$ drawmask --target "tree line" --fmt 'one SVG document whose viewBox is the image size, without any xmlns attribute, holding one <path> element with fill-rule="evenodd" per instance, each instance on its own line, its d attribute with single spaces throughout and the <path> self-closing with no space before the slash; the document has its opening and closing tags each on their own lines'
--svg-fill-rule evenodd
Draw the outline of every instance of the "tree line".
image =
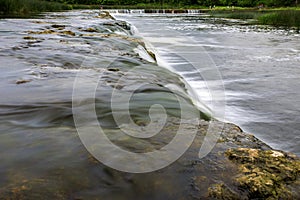
<svg viewBox="0 0 300 200">
<path fill-rule="evenodd" d="M 298 4 L 297 0 L 47 0 L 50 1 L 54 1 L 62 3 L 73 4 L 82 4 L 89 5 L 93 4 L 93 5 L 97 4 L 102 5 L 126 5 L 147 4 L 151 4 L 172 5 L 176 7 L 193 5 L 197 6 L 232 6 L 249 7 L 262 6 L 262 5 L 270 7 L 290 6 L 294 6 Z"/>
<path fill-rule="evenodd" d="M 82 5 L 95 5 L 87 8 L 100 8 L 101 4 L 105 8 L 120 7 L 125 6 L 140 8 L 200 8 L 204 6 L 206 7 L 221 6 L 228 6 L 251 7 L 255 7 L 259 6 L 270 7 L 297 6 L 298 0 L 0 0 L 0 15 L 11 14 L 9 13 L 17 14 L 38 13 L 36 12 L 52 11 L 63 10 L 75 8 L 82 8 L 81 4 Z"/>
</svg>

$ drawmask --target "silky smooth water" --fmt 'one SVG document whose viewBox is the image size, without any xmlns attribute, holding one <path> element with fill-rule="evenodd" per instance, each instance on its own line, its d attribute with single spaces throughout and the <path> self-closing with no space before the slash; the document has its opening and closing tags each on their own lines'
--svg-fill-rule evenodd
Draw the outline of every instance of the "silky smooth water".
<svg viewBox="0 0 300 200">
<path fill-rule="evenodd" d="M 182 185 L 189 185 L 190 180 L 185 173 L 180 173 L 185 167 L 192 169 L 193 165 L 178 163 L 163 173 L 137 174 L 124 173 L 105 166 L 89 153 L 78 136 L 73 117 L 75 113 L 91 128 L 95 125 L 91 119 L 96 116 L 97 125 L 100 125 L 111 142 L 122 149 L 137 153 L 150 152 L 161 149 L 175 137 L 181 115 L 181 108 L 187 111 L 187 121 L 194 117 L 201 118 L 201 114 L 193 104 L 181 77 L 162 67 L 158 66 L 154 60 L 147 52 L 142 39 L 134 35 L 129 24 L 122 21 L 98 18 L 99 11 L 79 11 L 52 13 L 47 13 L 39 18 L 31 19 L 0 19 L 0 50 L 1 69 L 0 90 L 1 94 L 0 103 L 0 199 L 97 199 L 101 198 L 120 199 L 137 197 L 141 199 L 180 198 L 184 197 L 189 188 L 182 189 Z M 135 138 L 120 129 L 129 123 L 131 119 L 136 126 L 135 134 L 147 134 L 146 126 L 154 121 L 153 132 L 159 132 L 158 136 L 151 138 Z M 116 152 L 110 152 L 106 149 L 101 149 L 102 153 L 120 160 L 119 165 L 126 166 L 127 158 Z M 156 116 L 162 113 L 168 115 L 163 128 L 159 128 L 160 122 Z M 90 113 L 88 109 L 90 105 L 94 105 Z M 148 167 L 140 163 L 139 168 Z M 169 157 L 159 159 L 168 161 Z M 90 130 L 82 134 L 91 134 Z M 162 106 L 165 112 L 160 112 Z M 193 130 L 199 130 L 196 125 Z M 122 97 L 130 95 L 128 99 Z M 92 142 L 96 138 L 90 138 Z M 193 155 L 197 158 L 197 152 Z"/>
<path fill-rule="evenodd" d="M 212 80 L 205 80 L 200 75 L 210 68 L 217 68 L 221 74 L 224 87 L 226 106 L 224 119 L 239 125 L 244 130 L 253 134 L 274 148 L 292 152 L 300 156 L 300 94 L 299 90 L 300 84 L 300 34 L 293 30 L 276 29 L 271 27 L 250 25 L 247 21 L 223 19 L 212 19 L 203 14 L 172 14 L 116 14 L 115 17 L 128 21 L 137 27 L 139 34 L 152 44 L 157 51 L 173 70 L 182 76 L 196 91 L 200 100 L 214 110 L 212 103 L 214 97 L 210 93 L 220 93 L 212 87 L 208 89 L 207 84 Z M 197 68 L 194 72 L 190 70 Z"/>
<path fill-rule="evenodd" d="M 219 180 L 218 176 L 231 178 L 231 172 L 225 172 L 221 161 L 215 161 L 207 157 L 199 159 L 198 154 L 203 140 L 202 135 L 188 152 L 173 164 L 156 172 L 145 174 L 132 174 L 118 171 L 104 165 L 93 157 L 86 149 L 78 136 L 73 117 L 74 107 L 88 124 L 93 115 L 85 109 L 91 104 L 95 104 L 95 115 L 108 138 L 115 144 L 129 151 L 144 152 L 158 150 L 170 142 L 176 133 L 182 109 L 188 111 L 187 116 L 204 116 L 197 108 L 209 113 L 218 118 L 233 122 L 277 148 L 293 152 L 299 155 L 299 132 L 298 128 L 299 110 L 299 35 L 288 31 L 268 30 L 250 26 L 244 26 L 239 21 L 226 21 L 219 24 L 203 15 L 178 14 L 174 15 L 158 14 L 145 14 L 141 12 L 131 12 L 127 14 L 114 14 L 116 18 L 130 22 L 134 27 L 124 22 L 97 18 L 99 11 L 79 11 L 47 13 L 36 19 L 0 19 L 0 60 L 1 64 L 0 83 L 0 199 L 11 199 L 122 199 L 190 199 L 207 197 L 207 187 Z M 116 114 L 126 125 L 130 117 L 138 127 L 137 134 L 145 132 L 145 126 L 150 123 L 151 112 L 155 116 L 160 107 L 150 107 L 154 104 L 162 105 L 169 117 L 164 128 L 158 136 L 148 139 L 131 137 L 122 132 L 115 120 Z M 75 78 L 80 76 L 79 89 L 79 103 L 72 106 Z M 112 107 L 113 94 L 131 94 L 128 107 L 125 100 L 116 98 Z M 157 62 L 145 51 L 143 38 L 148 49 L 156 53 Z M 194 185 L 200 172 L 205 175 L 205 181 L 200 176 L 199 187 Z M 120 155 L 103 152 L 124 161 L 128 161 Z M 189 130 L 199 130 L 198 125 Z M 90 89 L 94 89 L 94 95 L 90 95 Z M 207 129 L 207 125 L 200 129 Z"/>
</svg>

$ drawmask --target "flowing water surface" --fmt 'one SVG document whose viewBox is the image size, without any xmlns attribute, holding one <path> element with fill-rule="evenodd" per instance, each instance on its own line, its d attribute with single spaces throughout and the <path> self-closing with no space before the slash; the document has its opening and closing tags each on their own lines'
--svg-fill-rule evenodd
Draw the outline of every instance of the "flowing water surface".
<svg viewBox="0 0 300 200">
<path fill-rule="evenodd" d="M 96 128 L 99 122 L 107 137 L 116 145 L 126 150 L 138 153 L 149 152 L 161 149 L 174 138 L 182 116 L 181 110 L 187 110 L 186 119 L 200 118 L 204 114 L 197 110 L 189 96 L 181 77 L 164 68 L 157 65 L 154 58 L 149 55 L 142 39 L 134 34 L 131 26 L 123 21 L 99 18 L 99 11 L 75 11 L 59 13 L 48 13 L 36 19 L 0 19 L 1 46 L 0 51 L 1 66 L 0 133 L 0 199 L 92 199 L 105 198 L 114 199 L 135 198 L 151 199 L 184 197 L 189 189 L 189 177 L 184 173 L 178 173 L 186 167 L 191 168 L 191 164 L 178 163 L 164 173 L 160 172 L 144 175 L 137 175 L 119 172 L 103 165 L 89 154 L 78 136 L 73 117 L 75 110 L 79 116 L 79 121 Z M 146 138 L 135 138 L 125 134 L 120 127 L 131 123 L 131 118 L 137 129 L 131 131 L 132 134 L 146 133 Z M 129 163 L 122 155 L 104 149 L 101 153 L 123 161 L 117 164 L 122 167 Z M 155 130 L 159 135 L 148 139 L 151 135 L 147 135 L 146 126 L 153 121 Z M 159 122 L 162 106 L 167 116 L 164 127 L 160 128 L 161 120 Z M 95 124 L 92 120 L 94 115 L 99 121 Z M 95 105 L 91 113 L 88 108 Z M 169 160 L 166 156 L 160 160 Z M 139 168 L 148 167 L 141 164 Z M 90 134 L 89 130 L 82 134 Z M 197 151 L 193 155 L 197 159 Z M 184 185 L 188 186 L 180 189 Z"/>
<path fill-rule="evenodd" d="M 285 150 L 300 155 L 300 94 L 299 90 L 300 84 L 300 41 L 300 35 L 297 31 L 277 29 L 271 27 L 250 25 L 247 21 L 208 18 L 205 14 L 186 14 L 182 15 L 133 13 L 129 14 L 122 14 L 115 12 L 115 17 L 128 21 L 137 27 L 139 34 L 152 44 L 162 58 L 174 71 L 182 76 L 196 92 L 200 100 L 214 110 L 216 115 L 222 111 L 214 109 L 212 103 L 216 98 L 212 94 L 221 92 L 222 87 L 210 87 L 206 84 L 216 80 L 217 76 L 215 70 L 211 80 L 201 76 L 213 68 L 217 68 L 221 74 L 224 87 L 226 105 L 224 119 L 243 127 L 242 129 L 253 134 L 274 148 Z"/>
<path fill-rule="evenodd" d="M 223 167 L 211 169 L 205 165 L 196 165 L 202 162 L 197 156 L 201 144 L 191 151 L 188 158 L 182 158 L 177 162 L 164 170 L 149 174 L 134 175 L 115 171 L 95 160 L 85 149 L 78 136 L 74 123 L 72 109 L 72 98 L 75 78 L 80 78 L 80 102 L 74 106 L 78 112 L 82 112 L 87 122 L 92 117 L 85 112 L 85 106 L 95 103 L 95 109 L 100 124 L 112 142 L 130 151 L 141 152 L 160 149 L 171 140 L 176 132 L 181 109 L 188 110 L 191 116 L 205 116 L 196 107 L 219 118 L 233 122 L 262 139 L 274 147 L 299 154 L 299 112 L 300 106 L 299 83 L 300 39 L 298 34 L 287 31 L 267 30 L 233 21 L 217 23 L 203 15 L 197 14 L 145 14 L 141 12 L 122 14 L 111 11 L 118 20 L 102 19 L 98 18 L 98 11 L 82 11 L 48 13 L 36 19 L 0 19 L 1 96 L 0 101 L 0 198 L 25 199 L 97 199 L 98 197 L 114 199 L 134 198 L 153 199 L 191 199 L 203 195 L 190 184 L 196 174 L 195 169 L 211 170 L 209 181 L 213 181 L 214 172 L 220 171 Z M 145 126 L 150 123 L 149 108 L 154 115 L 159 107 L 150 107 L 154 104 L 162 105 L 169 117 L 160 136 L 148 140 L 134 139 L 122 133 L 114 119 L 113 112 L 125 123 L 129 122 L 128 109 L 132 119 L 142 132 Z M 116 91 L 123 94 L 131 94 L 129 109 L 124 99 L 117 99 L 113 108 L 110 101 Z M 154 58 L 149 55 L 145 47 L 156 53 L 157 66 Z M 90 83 L 96 84 L 94 95 L 90 95 Z M 123 21 L 130 22 L 133 26 Z"/>
</svg>

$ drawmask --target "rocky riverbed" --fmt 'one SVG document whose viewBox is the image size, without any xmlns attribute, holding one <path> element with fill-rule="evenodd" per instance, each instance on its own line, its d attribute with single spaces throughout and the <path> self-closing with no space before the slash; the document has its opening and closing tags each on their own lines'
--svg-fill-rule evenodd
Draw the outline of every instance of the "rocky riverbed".
<svg viewBox="0 0 300 200">
<path fill-rule="evenodd" d="M 56 170 L 44 177 L 26 179 L 17 172 L 8 178 L 13 179 L 11 184 L 1 188 L 1 199 L 79 199 L 100 199 L 104 198 L 115 199 L 187 199 L 299 199 L 300 184 L 299 180 L 300 160 L 294 155 L 272 149 L 257 139 L 252 135 L 245 133 L 237 126 L 214 121 L 224 127 L 219 140 L 213 150 L 206 157 L 199 159 L 197 155 L 210 122 L 200 120 L 197 136 L 189 150 L 178 160 L 168 167 L 155 172 L 144 174 L 132 174 L 117 171 L 103 165 L 86 152 L 81 152 L 81 158 L 86 164 L 87 170 L 81 171 L 67 167 Z M 177 130 L 176 118 L 164 132 L 170 134 Z M 59 173 L 65 171 L 64 176 Z"/>
<path fill-rule="evenodd" d="M 155 55 L 147 50 L 142 40 L 130 34 L 130 27 L 126 22 L 116 21 L 106 12 L 90 17 L 97 12 L 81 11 L 77 13 L 57 13 L 50 16 L 51 22 L 44 19 L 24 22 L 38 27 L 33 30 L 23 30 L 17 33 L 16 39 L 22 41 L 13 45 L 6 43 L 1 52 L 7 64 L 13 57 L 17 62 L 13 66 L 16 71 L 7 71 L 3 80 L 7 80 L 4 85 L 11 89 L 2 101 L 0 116 L 1 120 L 0 149 L 1 162 L 0 173 L 0 199 L 22 200 L 33 199 L 185 199 L 300 199 L 300 181 L 299 177 L 300 167 L 300 159 L 292 154 L 273 149 L 252 135 L 245 133 L 237 126 L 233 124 L 220 122 L 197 110 L 188 97 L 185 86 L 179 76 L 159 67 L 155 62 Z M 120 146 L 124 149 L 138 153 L 160 149 L 175 137 L 181 123 L 178 101 L 164 85 L 171 84 L 182 90 L 176 90 L 176 95 L 184 100 L 184 107 L 193 116 L 198 116 L 196 123 L 190 123 L 187 119 L 183 128 L 183 133 L 196 132 L 196 136 L 188 150 L 177 161 L 162 169 L 145 174 L 121 172 L 104 165 L 92 156 L 85 148 L 79 138 L 73 121 L 71 96 L 74 78 L 81 69 L 86 80 L 101 75 L 101 79 L 95 97 L 97 117 L 107 136 L 113 143 Z M 131 92 L 136 85 L 142 85 L 134 93 L 130 110 L 134 122 L 142 133 L 149 121 L 148 116 L 150 105 L 156 103 L 164 106 L 169 116 L 158 136 L 146 139 L 130 137 L 117 128 L 112 115 L 111 101 L 112 91 Z M 205 140 L 211 137 L 218 137 L 216 143 L 211 143 L 212 150 L 204 158 L 199 158 L 199 151 Z M 125 108 L 121 107 L 124 103 L 120 100 L 117 110 L 119 115 L 123 115 Z M 81 111 L 85 113 L 84 106 L 90 103 L 90 99 L 84 99 Z M 82 63 L 82 53 L 91 57 Z M 9 43 L 12 36 L 2 32 Z M 80 15 L 84 15 L 74 23 L 73 18 Z M 161 124 L 158 120 L 154 125 L 154 129 Z M 95 25 L 87 25 L 93 18 Z M 109 61 L 119 56 L 115 62 Z M 19 94 L 18 99 L 11 95 Z"/>
</svg>

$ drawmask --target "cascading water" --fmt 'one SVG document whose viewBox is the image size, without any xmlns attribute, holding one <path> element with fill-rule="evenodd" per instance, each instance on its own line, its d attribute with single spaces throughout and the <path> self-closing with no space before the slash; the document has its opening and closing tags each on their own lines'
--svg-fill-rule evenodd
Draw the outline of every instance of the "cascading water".
<svg viewBox="0 0 300 200">
<path fill-rule="evenodd" d="M 179 199 L 208 199 L 208 187 L 221 181 L 234 188 L 232 177 L 237 177 L 237 170 L 220 152 L 226 148 L 220 141 L 209 155 L 198 152 L 205 140 L 212 141 L 208 131 L 211 123 L 216 123 L 215 133 L 226 132 L 244 139 L 247 145 L 269 149 L 266 145 L 240 132 L 238 127 L 214 121 L 197 109 L 210 111 L 214 117 L 222 118 L 224 96 L 218 95 L 225 91 L 227 101 L 225 119 L 236 123 L 264 139 L 274 146 L 299 154 L 299 67 L 299 35 L 282 31 L 260 29 L 254 26 L 242 26 L 235 21 L 218 24 L 195 11 L 181 14 L 167 10 L 162 15 L 160 10 L 154 10 L 155 14 L 147 14 L 147 10 L 119 10 L 111 11 L 117 20 L 104 13 L 100 16 L 98 11 L 81 10 L 68 12 L 47 13 L 36 19 L 0 19 L 0 56 L 1 62 L 0 97 L 0 199 Z M 92 135 L 99 126 L 104 133 L 104 140 L 111 140 L 102 146 L 100 153 L 106 160 L 96 160 L 93 151 L 103 142 L 95 137 L 87 137 L 91 147 L 86 149 L 83 137 Z M 122 150 L 147 155 L 150 162 L 146 163 L 132 157 L 123 156 Z M 139 168 L 133 173 L 115 170 L 118 166 L 123 169 L 129 166 Z M 154 164 L 165 161 L 169 162 L 175 162 L 161 169 Z M 147 153 L 155 151 L 161 152 L 159 160 Z M 166 152 L 184 153 L 171 158 Z M 121 148 L 111 150 L 105 147 L 113 144 Z M 150 173 L 138 174 L 155 168 L 160 170 Z M 174 140 L 179 146 L 169 145 Z M 112 160 L 121 161 L 112 166 Z M 190 146 L 186 153 L 181 149 Z M 153 131 L 160 133 L 153 137 Z"/>
<path fill-rule="evenodd" d="M 139 30 L 141 35 L 154 46 L 161 58 L 165 60 L 175 73 L 180 74 L 196 92 L 201 102 L 208 106 L 215 113 L 221 112 L 212 108 L 212 98 L 211 93 L 220 93 L 220 82 L 204 80 L 201 74 L 214 68 L 222 74 L 222 81 L 224 85 L 226 98 L 226 108 L 225 119 L 241 126 L 244 130 L 252 133 L 275 148 L 293 152 L 299 155 L 299 139 L 300 135 L 298 126 L 300 98 L 297 89 L 299 85 L 297 80 L 300 69 L 298 65 L 300 48 L 299 43 L 299 34 L 294 30 L 287 31 L 264 26 L 246 25 L 248 21 L 230 20 L 226 19 L 217 21 L 215 19 L 207 18 L 205 14 L 194 14 L 189 15 L 179 14 L 153 15 L 149 14 L 137 15 L 117 15 L 115 17 L 128 21 L 136 26 Z M 192 65 L 198 66 L 196 72 L 190 70 Z M 216 91 L 210 90 L 207 86 L 208 81 Z M 191 55 L 192 62 L 187 59 L 187 54 Z M 218 99 L 215 98 L 217 104 Z"/>
</svg>

